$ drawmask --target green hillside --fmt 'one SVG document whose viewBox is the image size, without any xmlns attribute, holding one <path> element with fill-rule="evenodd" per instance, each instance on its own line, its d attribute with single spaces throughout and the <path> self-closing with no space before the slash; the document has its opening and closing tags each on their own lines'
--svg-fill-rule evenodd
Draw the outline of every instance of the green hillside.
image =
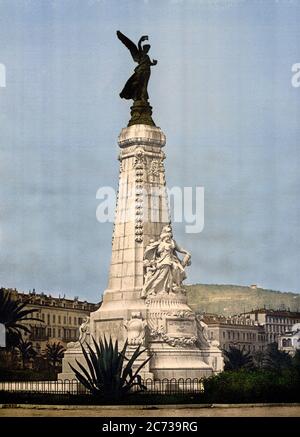
<svg viewBox="0 0 300 437">
<path fill-rule="evenodd" d="M 189 304 L 194 311 L 197 311 L 228 315 L 238 314 L 258 308 L 282 309 L 294 311 L 300 311 L 300 294 L 288 292 L 282 292 L 258 288 L 254 288 L 245 286 L 229 285 L 199 284 L 186 286 L 188 299 Z"/>
</svg>

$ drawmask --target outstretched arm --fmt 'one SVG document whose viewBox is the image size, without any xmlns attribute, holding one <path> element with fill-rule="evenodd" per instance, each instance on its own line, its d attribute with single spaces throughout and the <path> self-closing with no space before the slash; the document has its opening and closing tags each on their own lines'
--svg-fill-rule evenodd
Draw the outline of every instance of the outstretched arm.
<svg viewBox="0 0 300 437">
<path fill-rule="evenodd" d="M 180 253 L 185 254 L 191 255 L 190 254 L 187 250 L 186 250 L 177 244 L 175 240 L 175 250 Z"/>
<path fill-rule="evenodd" d="M 177 244 L 175 240 L 175 250 L 180 253 L 185 255 L 182 262 L 183 266 L 190 265 L 191 263 L 191 254 L 186 250 Z"/>
</svg>

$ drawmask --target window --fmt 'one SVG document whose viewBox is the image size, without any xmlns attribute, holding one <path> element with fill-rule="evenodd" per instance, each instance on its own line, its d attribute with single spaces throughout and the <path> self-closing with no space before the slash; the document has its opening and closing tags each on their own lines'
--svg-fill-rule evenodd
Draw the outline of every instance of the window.
<svg viewBox="0 0 300 437">
<path fill-rule="evenodd" d="M 47 334 L 50 338 L 51 336 L 51 328 L 47 328 Z"/>
<path fill-rule="evenodd" d="M 48 313 L 47 318 L 48 325 L 50 325 L 50 313 L 49 315 Z"/>
<path fill-rule="evenodd" d="M 225 331 L 223 331 L 223 339 L 225 339 Z"/>
<path fill-rule="evenodd" d="M 56 330 L 57 329 L 53 328 L 53 337 L 57 336 L 56 335 Z"/>
<path fill-rule="evenodd" d="M 71 317 L 69 317 L 69 324 L 71 325 L 72 324 Z"/>
<path fill-rule="evenodd" d="M 283 339 L 282 342 L 282 346 L 285 347 L 290 347 L 292 346 L 291 341 L 291 339 Z"/>
<path fill-rule="evenodd" d="M 66 316 L 64 316 L 64 326 L 66 323 Z"/>
<path fill-rule="evenodd" d="M 61 316 L 59 314 L 58 319 L 58 324 L 61 324 Z"/>
<path fill-rule="evenodd" d="M 58 332 L 58 336 L 60 339 L 61 335 L 61 330 L 59 327 Z"/>
<path fill-rule="evenodd" d="M 56 324 L 56 317 L 54 313 L 52 319 L 54 324 L 55 322 Z"/>
<path fill-rule="evenodd" d="M 75 316 L 74 318 L 74 325 L 78 324 L 77 323 L 77 320 Z"/>
<path fill-rule="evenodd" d="M 45 314 L 43 313 L 40 315 L 42 316 L 42 320 L 45 321 Z"/>
<path fill-rule="evenodd" d="M 229 339 L 232 337 L 230 335 L 230 331 L 227 331 L 228 340 Z"/>
</svg>

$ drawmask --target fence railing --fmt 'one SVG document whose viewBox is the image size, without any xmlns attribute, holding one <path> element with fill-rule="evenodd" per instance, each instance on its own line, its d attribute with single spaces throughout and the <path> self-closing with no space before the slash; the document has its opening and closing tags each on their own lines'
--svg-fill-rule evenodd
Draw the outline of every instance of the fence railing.
<svg viewBox="0 0 300 437">
<path fill-rule="evenodd" d="M 85 387 L 75 379 L 70 380 L 47 381 L 10 381 L 0 382 L 0 391 L 19 393 L 30 393 L 53 394 L 78 395 L 83 394 L 89 395 L 90 393 L 86 387 Z M 164 379 L 158 380 L 148 379 L 142 380 L 142 384 L 146 387 L 145 394 L 193 394 L 202 393 L 204 390 L 203 383 L 203 379 L 189 379 L 174 379 Z M 139 390 L 138 386 L 134 386 L 132 390 L 134 392 L 140 391 Z"/>
</svg>

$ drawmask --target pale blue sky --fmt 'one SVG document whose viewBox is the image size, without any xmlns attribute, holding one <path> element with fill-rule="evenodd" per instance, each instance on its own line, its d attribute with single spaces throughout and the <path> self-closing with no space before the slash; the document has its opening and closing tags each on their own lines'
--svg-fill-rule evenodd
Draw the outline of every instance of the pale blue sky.
<svg viewBox="0 0 300 437">
<path fill-rule="evenodd" d="M 154 67 L 149 87 L 154 119 L 167 135 L 166 168 L 168 186 L 205 186 L 205 228 L 201 234 L 185 234 L 183 225 L 175 224 L 175 239 L 192 252 L 193 259 L 186 282 L 247 284 L 256 283 L 268 288 L 299 292 L 300 206 L 299 198 L 300 130 L 300 88 L 291 87 L 291 66 L 300 61 L 300 1 L 186 0 L 181 1 L 153 0 L 143 1 L 115 0 L 0 0 L 0 62 L 6 65 L 7 88 L 0 88 L 0 285 L 70 295 L 97 301 L 106 286 L 111 250 L 112 224 L 101 224 L 96 221 L 96 190 L 103 185 L 118 186 L 117 136 L 128 120 L 130 102 L 122 100 L 117 96 L 133 69 L 132 59 L 114 34 L 119 29 L 136 41 L 143 34 L 150 35 L 151 57 L 158 59 L 158 66 Z"/>
</svg>

